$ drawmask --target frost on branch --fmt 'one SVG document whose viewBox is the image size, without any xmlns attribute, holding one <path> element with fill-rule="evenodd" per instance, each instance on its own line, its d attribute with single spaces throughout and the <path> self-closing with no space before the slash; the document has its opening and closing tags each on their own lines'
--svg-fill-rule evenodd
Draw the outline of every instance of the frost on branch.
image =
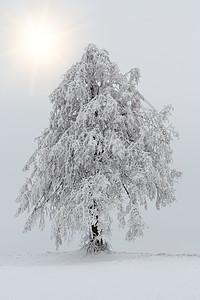
<svg viewBox="0 0 200 300">
<path fill-rule="evenodd" d="M 146 208 L 149 200 L 154 201 L 158 209 L 171 203 L 175 200 L 174 193 L 174 184 L 180 178 L 181 173 L 172 168 L 172 155 L 171 142 L 177 135 L 169 121 L 169 116 L 172 110 L 169 106 L 158 112 L 152 108 L 148 108 L 144 99 L 137 89 L 140 76 L 139 69 L 133 69 L 124 75 L 119 70 L 116 64 L 111 62 L 107 51 L 98 49 L 95 45 L 89 45 L 81 60 L 70 68 L 64 75 L 61 83 L 50 96 L 52 104 L 49 126 L 37 140 L 37 149 L 24 167 L 24 171 L 31 169 L 31 174 L 22 188 L 17 199 L 20 205 L 17 212 L 17 216 L 25 211 L 30 215 L 25 226 L 25 231 L 31 230 L 38 221 L 40 229 L 44 229 L 46 216 L 52 223 L 52 236 L 55 240 L 56 246 L 61 245 L 63 240 L 71 240 L 76 232 L 80 232 L 89 251 L 106 250 L 106 238 L 110 238 L 112 221 L 110 211 L 117 208 L 119 225 L 129 227 L 126 237 L 129 241 L 143 234 L 144 224 L 139 210 L 142 205 Z"/>
</svg>

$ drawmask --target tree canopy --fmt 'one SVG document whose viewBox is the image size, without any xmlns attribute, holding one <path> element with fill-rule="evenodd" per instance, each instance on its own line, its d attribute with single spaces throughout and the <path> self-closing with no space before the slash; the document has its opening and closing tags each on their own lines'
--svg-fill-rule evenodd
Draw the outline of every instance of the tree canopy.
<svg viewBox="0 0 200 300">
<path fill-rule="evenodd" d="M 95 45 L 90 44 L 87 48 L 80 61 L 71 67 L 64 75 L 61 83 L 50 96 L 52 107 L 48 127 L 37 139 L 37 148 L 24 167 L 24 171 L 31 169 L 30 175 L 21 189 L 17 200 L 19 204 L 17 215 L 26 211 L 29 215 L 28 219 L 25 225 L 25 231 L 31 230 L 38 220 L 41 231 L 45 226 L 45 218 L 48 217 L 52 223 L 52 236 L 55 240 L 56 246 L 61 245 L 63 240 L 71 240 L 76 232 L 80 232 L 85 244 L 94 249 L 102 248 L 111 234 L 111 226 L 112 222 L 111 213 L 113 209 L 117 209 L 117 218 L 121 227 L 127 226 L 126 239 L 130 241 L 141 235 L 145 226 L 140 211 L 141 205 L 147 209 L 148 201 L 154 201 L 157 209 L 172 203 L 175 199 L 174 184 L 179 178 L 181 174 L 172 167 L 172 140 L 178 135 L 168 120 L 172 109 L 169 105 L 159 112 L 147 105 L 144 98 L 137 89 L 141 72 L 137 69 L 132 69 L 126 74 L 121 73 L 116 63 L 111 62 L 107 51 L 98 49 Z"/>
</svg>

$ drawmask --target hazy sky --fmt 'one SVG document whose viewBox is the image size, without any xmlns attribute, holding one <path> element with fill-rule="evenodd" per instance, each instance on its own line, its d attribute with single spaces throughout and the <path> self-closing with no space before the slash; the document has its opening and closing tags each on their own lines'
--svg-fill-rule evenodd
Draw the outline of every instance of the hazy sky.
<svg viewBox="0 0 200 300">
<path fill-rule="evenodd" d="M 151 203 L 148 211 L 143 214 L 149 229 L 144 232 L 144 237 L 137 240 L 132 244 L 124 241 L 124 232 L 120 231 L 114 226 L 112 244 L 114 249 L 122 251 L 151 252 L 181 252 L 200 253 L 200 198 L 199 194 L 200 146 L 199 134 L 200 92 L 199 86 L 200 70 L 199 54 L 200 50 L 200 21 L 199 14 L 200 6 L 199 1 L 191 0 L 170 0 L 166 1 L 156 0 L 89 0 L 70 1 L 64 0 L 51 1 L 33 0 L 11 0 L 7 1 L 0 0 L 0 127 L 0 205 L 0 254 L 6 254 L 30 252 L 40 252 L 54 249 L 53 241 L 49 239 L 50 233 L 48 228 L 42 233 L 37 229 L 30 233 L 22 234 L 23 226 L 27 215 L 17 218 L 13 218 L 17 207 L 14 201 L 26 175 L 22 172 L 22 168 L 36 147 L 34 140 L 48 124 L 49 113 L 51 108 L 48 97 L 60 81 L 62 74 L 74 63 L 80 59 L 83 52 L 88 43 L 93 43 L 109 51 L 111 60 L 117 62 L 123 73 L 134 67 L 140 67 L 142 76 L 139 88 L 140 92 L 159 110 L 165 105 L 172 104 L 174 108 L 172 120 L 180 135 L 180 139 L 174 143 L 174 164 L 176 168 L 184 173 L 182 180 L 176 187 L 177 202 L 169 208 L 164 208 L 158 212 Z M 51 31 L 55 32 L 57 39 L 55 43 L 56 47 L 54 53 L 39 59 L 23 48 L 27 26 L 31 22 L 39 23 L 44 16 Z M 75 240 L 71 246 L 65 245 L 60 250 L 69 250 L 79 246 L 79 241 Z"/>
</svg>

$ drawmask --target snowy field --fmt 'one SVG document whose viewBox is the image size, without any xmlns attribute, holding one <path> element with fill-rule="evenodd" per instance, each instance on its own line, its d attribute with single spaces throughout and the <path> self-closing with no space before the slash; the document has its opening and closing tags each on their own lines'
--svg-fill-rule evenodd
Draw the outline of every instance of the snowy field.
<svg viewBox="0 0 200 300">
<path fill-rule="evenodd" d="M 189 300 L 200 300 L 200 256 L 192 255 L 162 255 L 115 253 L 94 255 L 90 257 L 85 255 L 80 251 L 73 251 L 75 252 L 49 253 L 37 255 L 21 255 L 14 257 L 0 257 L 0 299 L 5 300 L 106 300 Z"/>
</svg>

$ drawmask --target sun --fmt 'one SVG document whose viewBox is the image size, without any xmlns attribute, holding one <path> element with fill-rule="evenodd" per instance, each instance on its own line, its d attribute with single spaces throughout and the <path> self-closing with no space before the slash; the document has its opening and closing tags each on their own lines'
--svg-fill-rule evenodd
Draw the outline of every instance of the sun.
<svg viewBox="0 0 200 300">
<path fill-rule="evenodd" d="M 24 33 L 24 50 L 26 54 L 27 55 L 34 59 L 41 60 L 53 59 L 51 58 L 55 55 L 57 43 L 56 32 L 49 26 L 42 24 L 30 24 L 26 29 Z"/>
<path fill-rule="evenodd" d="M 51 32 L 47 28 L 39 27 L 37 28 L 33 28 L 27 32 L 27 50 L 34 56 L 40 57 L 44 57 L 52 53 L 54 46 L 54 40 L 55 38 Z"/>
</svg>

